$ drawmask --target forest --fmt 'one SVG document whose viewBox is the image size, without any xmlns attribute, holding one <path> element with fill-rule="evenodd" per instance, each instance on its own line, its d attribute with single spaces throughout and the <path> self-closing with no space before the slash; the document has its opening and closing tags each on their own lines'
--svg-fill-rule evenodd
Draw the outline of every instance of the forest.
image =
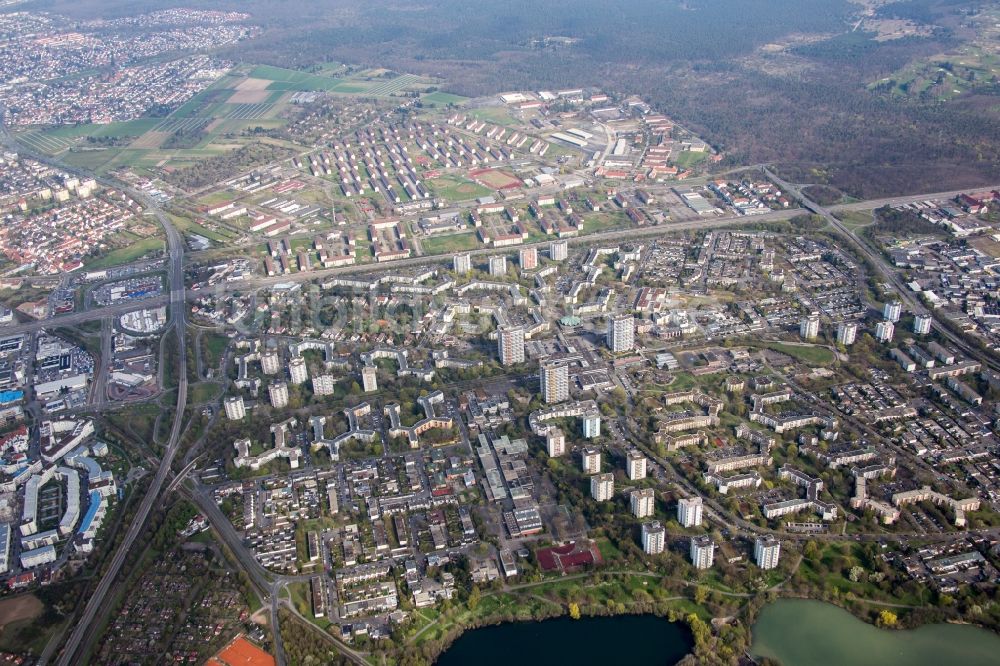
<svg viewBox="0 0 1000 666">
<path fill-rule="evenodd" d="M 969 36 L 963 22 L 973 20 L 982 0 L 908 0 L 880 5 L 875 18 L 905 18 L 934 26 L 929 36 L 884 40 L 855 27 L 859 5 L 842 0 L 502 0 L 474 5 L 468 0 L 408 1 L 286 0 L 220 0 L 213 7 L 246 11 L 265 28 L 258 38 L 222 52 L 235 60 L 304 68 L 332 60 L 441 77 L 443 90 L 471 96 L 493 94 L 500 90 L 595 86 L 613 93 L 638 94 L 708 140 L 728 157 L 721 166 L 770 162 L 792 177 L 822 164 L 830 185 L 860 198 L 1000 183 L 998 85 L 944 101 L 893 98 L 871 83 L 890 76 L 911 61 L 956 48 Z M 172 5 L 169 0 L 133 3 L 122 0 L 49 0 L 50 10 L 81 17 L 127 13 Z"/>
</svg>

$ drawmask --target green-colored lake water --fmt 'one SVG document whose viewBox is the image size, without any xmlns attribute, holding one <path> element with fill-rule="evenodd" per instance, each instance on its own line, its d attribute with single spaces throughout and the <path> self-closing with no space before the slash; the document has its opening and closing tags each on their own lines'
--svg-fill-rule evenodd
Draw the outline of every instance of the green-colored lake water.
<svg viewBox="0 0 1000 666">
<path fill-rule="evenodd" d="M 1000 636 L 974 626 L 945 624 L 929 625 L 913 630 L 883 630 L 863 622 L 837 606 L 819 601 L 783 599 L 766 606 L 761 612 L 753 628 L 752 654 L 776 659 L 784 666 L 1000 666 Z"/>
</svg>

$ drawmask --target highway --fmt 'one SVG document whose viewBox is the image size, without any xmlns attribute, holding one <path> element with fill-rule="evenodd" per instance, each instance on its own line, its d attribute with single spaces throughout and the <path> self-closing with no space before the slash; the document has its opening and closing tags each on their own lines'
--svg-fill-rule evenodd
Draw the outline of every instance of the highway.
<svg viewBox="0 0 1000 666">
<path fill-rule="evenodd" d="M 163 457 L 122 542 L 110 560 L 110 566 L 94 590 L 76 621 L 57 663 L 61 666 L 69 666 L 82 662 L 88 645 L 97 638 L 96 634 L 100 626 L 97 615 L 114 583 L 134 542 L 145 528 L 151 510 L 157 502 L 177 451 L 181 436 L 188 391 L 186 372 L 185 290 L 184 285 L 183 254 L 183 239 L 168 219 L 156 206 L 152 200 L 145 198 L 146 210 L 153 210 L 166 233 L 169 252 L 170 319 L 168 325 L 174 330 L 178 347 L 179 385 L 172 427 Z M 132 196 L 144 197 L 139 192 Z"/>
<path fill-rule="evenodd" d="M 57 663 L 64 666 L 83 662 L 101 624 L 100 610 L 106 608 L 109 595 L 133 545 L 145 528 L 154 506 L 158 506 L 183 434 L 187 392 L 186 304 L 190 299 L 236 291 L 245 292 L 282 283 L 299 283 L 341 275 L 350 275 L 450 262 L 451 255 L 420 256 L 383 264 L 371 263 L 220 284 L 211 289 L 191 290 L 185 289 L 184 240 L 156 202 L 141 192 L 124 188 L 154 216 L 165 230 L 167 240 L 169 293 L 154 298 L 76 312 L 53 318 L 0 327 L 0 336 L 102 320 L 102 356 L 95 389 L 96 407 L 107 409 L 115 405 L 106 399 L 107 364 L 110 359 L 110 328 L 113 318 L 136 309 L 170 305 L 167 329 L 176 334 L 179 387 L 172 426 L 162 458 L 118 549 L 110 556 L 108 569 L 97 585 L 75 622 Z M 653 226 L 619 229 L 567 239 L 571 245 L 579 246 L 657 238 L 680 232 L 784 221 L 809 211 L 821 216 L 863 255 L 898 291 L 900 297 L 914 313 L 927 311 L 885 259 L 833 215 L 835 211 L 872 209 L 886 205 L 899 205 L 933 199 L 949 199 L 969 190 L 996 189 L 1000 186 L 904 196 L 826 207 L 817 204 L 764 167 L 764 172 L 787 193 L 799 199 L 805 209 L 780 210 L 754 216 L 715 216 Z M 194 479 L 183 485 L 184 474 L 194 465 L 193 460 L 168 488 L 187 494 L 204 513 L 269 607 L 278 665 L 285 666 L 285 656 L 277 619 L 281 591 L 287 583 L 308 580 L 308 576 L 280 576 L 265 570 L 243 544 L 243 540 L 220 510 L 210 492 Z M 935 321 L 935 329 L 958 349 L 996 370 L 999 364 Z M 473 257 L 505 254 L 522 247 L 547 248 L 550 240 L 513 247 L 472 250 Z M 53 163 L 52 159 L 26 151 L 11 138 L 0 123 L 0 141 L 43 162 Z M 723 524 L 749 533 L 764 532 L 737 519 L 734 524 L 722 519 Z M 358 663 L 365 663 L 359 654 L 332 638 L 344 654 Z M 890 541 L 911 535 L 862 535 L 865 540 Z M 73 172 L 78 170 L 56 162 L 58 168 Z M 981 532 L 1000 535 L 1000 528 Z M 690 491 L 682 478 L 674 480 Z M 722 508 L 709 502 L 709 511 Z M 121 183 L 102 182 L 120 189 Z M 666 471 L 672 469 L 654 456 Z M 783 533 L 785 538 L 800 538 Z M 817 535 L 802 535 L 803 540 Z M 843 538 L 835 534 L 825 538 Z"/>
<path fill-rule="evenodd" d="M 881 252 L 871 247 L 854 233 L 826 208 L 810 200 L 796 187 L 779 178 L 771 171 L 765 167 L 763 172 L 786 192 L 796 197 L 805 208 L 822 217 L 859 251 L 880 274 L 883 279 L 894 286 L 898 297 L 912 313 L 927 313 L 927 309 L 904 282 L 897 271 L 887 263 Z M 991 355 L 983 353 L 944 325 L 936 318 L 932 318 L 932 325 L 935 331 L 969 357 L 996 371 L 1000 371 L 1000 363 Z M 881 200 L 881 202 L 867 202 L 864 208 L 879 207 L 883 205 L 898 205 L 933 198 L 952 198 L 963 191 L 958 191 L 929 195 L 917 195 Z M 994 185 L 984 189 L 995 189 Z"/>
</svg>

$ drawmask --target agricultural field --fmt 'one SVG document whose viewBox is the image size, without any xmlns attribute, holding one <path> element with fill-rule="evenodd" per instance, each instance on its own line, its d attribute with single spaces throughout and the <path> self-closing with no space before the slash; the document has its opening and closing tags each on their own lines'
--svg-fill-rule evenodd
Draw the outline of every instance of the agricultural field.
<svg viewBox="0 0 1000 666">
<path fill-rule="evenodd" d="M 334 75 L 345 70 L 341 64 L 333 63 L 316 74 L 263 65 L 234 69 L 166 116 L 103 125 L 91 124 L 34 129 L 21 133 L 18 138 L 31 148 L 50 156 L 58 156 L 68 164 L 101 173 L 124 167 L 144 176 L 156 175 L 160 170 L 184 168 L 206 158 L 218 156 L 245 145 L 252 138 L 243 134 L 248 130 L 272 130 L 286 125 L 284 114 L 298 93 L 309 92 L 386 97 L 427 89 L 436 83 L 428 78 L 382 70 L 367 70 L 339 78 Z M 446 104 L 465 99 L 444 93 L 430 93 L 430 104 Z"/>
</svg>

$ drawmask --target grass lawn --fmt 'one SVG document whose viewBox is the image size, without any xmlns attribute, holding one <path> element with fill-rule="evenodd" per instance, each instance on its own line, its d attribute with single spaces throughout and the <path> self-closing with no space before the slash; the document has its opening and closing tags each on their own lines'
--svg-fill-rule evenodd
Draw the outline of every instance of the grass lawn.
<svg viewBox="0 0 1000 666">
<path fill-rule="evenodd" d="M 467 251 L 478 248 L 480 244 L 475 232 L 465 232 L 461 233 L 422 238 L 420 242 L 425 254 L 443 254 Z"/>
<path fill-rule="evenodd" d="M 165 249 L 163 238 L 155 237 L 137 241 L 129 246 L 110 252 L 85 263 L 85 268 L 89 270 L 99 269 L 117 265 L 131 263 L 149 252 Z"/>
<path fill-rule="evenodd" d="M 434 196 L 444 198 L 450 201 L 464 201 L 490 195 L 494 192 L 491 189 L 470 181 L 450 176 L 445 176 L 425 181 Z"/>
<path fill-rule="evenodd" d="M 175 227 L 183 233 L 190 233 L 197 234 L 216 242 L 220 243 L 224 243 L 232 238 L 232 234 L 224 234 L 214 230 L 209 229 L 188 218 L 170 214 L 169 216 Z"/>
<path fill-rule="evenodd" d="M 793 345 L 773 342 L 764 344 L 765 347 L 785 354 L 810 365 L 828 365 L 835 360 L 835 355 L 831 350 L 820 346 Z"/>
<path fill-rule="evenodd" d="M 437 91 L 425 95 L 421 97 L 421 101 L 426 105 L 428 104 L 436 106 L 444 106 L 448 104 L 461 104 L 470 98 L 443 92 Z"/>
<path fill-rule="evenodd" d="M 682 168 L 690 168 L 699 164 L 707 159 L 711 154 L 707 151 L 700 152 L 690 151 L 683 151 L 673 160 L 676 165 Z"/>
<path fill-rule="evenodd" d="M 189 397 L 190 402 L 194 404 L 200 404 L 212 401 L 219 396 L 221 389 L 221 384 L 214 382 L 200 382 L 192 385 Z"/>
<path fill-rule="evenodd" d="M 484 121 L 490 122 L 499 125 L 507 126 L 516 124 L 514 120 L 505 108 L 495 107 L 490 107 L 471 110 L 470 115 Z M 550 152 L 553 150 L 550 147 Z"/>
<path fill-rule="evenodd" d="M 203 345 L 203 362 L 208 367 L 214 368 L 219 366 L 225 350 L 229 343 L 229 338 L 223 335 L 212 333 L 204 333 L 202 337 Z"/>
<path fill-rule="evenodd" d="M 280 90 L 287 91 L 291 90 L 304 91 L 331 91 L 337 89 L 341 85 L 342 81 L 322 76 L 266 65 L 259 65 L 250 72 L 249 76 L 253 78 L 271 80 L 272 84 L 268 86 L 267 90 Z"/>
<path fill-rule="evenodd" d="M 108 413 L 105 418 L 123 431 L 132 433 L 146 445 L 153 440 L 155 422 L 160 410 L 155 404 L 143 404 L 130 406 L 120 410 Z"/>
<path fill-rule="evenodd" d="M 872 216 L 870 211 L 843 211 L 836 214 L 836 217 L 840 220 L 852 231 L 856 231 L 863 227 L 870 226 L 873 222 Z"/>
<path fill-rule="evenodd" d="M 160 118 L 142 118 L 130 121 L 105 124 L 91 124 L 69 125 L 41 131 L 40 133 L 46 136 L 65 138 L 75 138 L 91 136 L 96 138 L 111 137 L 138 137 L 162 122 Z"/>
</svg>

